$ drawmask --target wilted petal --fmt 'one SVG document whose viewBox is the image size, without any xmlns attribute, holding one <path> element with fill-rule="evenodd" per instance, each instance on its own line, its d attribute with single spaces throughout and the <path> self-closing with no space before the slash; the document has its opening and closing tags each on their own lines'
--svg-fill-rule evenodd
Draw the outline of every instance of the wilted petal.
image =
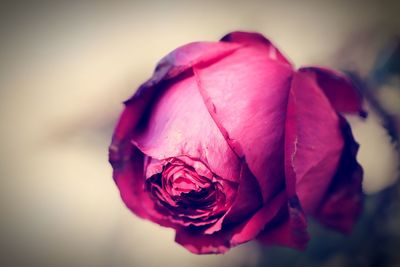
<svg viewBox="0 0 400 267">
<path fill-rule="evenodd" d="M 323 91 L 333 107 L 335 108 L 337 112 L 351 113 L 355 113 L 361 116 L 366 116 L 366 112 L 362 108 L 362 100 L 361 95 L 353 82 L 347 77 L 343 74 L 333 70 L 319 67 L 303 67 L 298 71 L 302 72 L 316 80 L 319 86 Z"/>
<path fill-rule="evenodd" d="M 284 64 L 292 65 L 283 55 L 271 42 L 271 41 L 266 38 L 262 35 L 258 33 L 254 32 L 247 32 L 235 31 L 237 32 L 232 32 L 224 36 L 221 40 L 222 41 L 235 43 L 256 46 L 260 49 L 267 55 L 269 59 L 278 61 Z"/>
<path fill-rule="evenodd" d="M 144 188 L 143 162 L 144 156 L 137 148 L 130 146 L 129 149 L 124 150 L 127 154 L 123 157 L 123 161 L 117 162 L 113 162 L 114 169 L 113 174 L 114 179 L 120 192 L 121 197 L 127 207 L 140 217 L 152 220 L 163 226 L 172 227 L 173 225 L 169 218 L 160 213 L 155 206 L 154 202 Z"/>
<path fill-rule="evenodd" d="M 286 195 L 282 192 L 282 193 L 273 198 L 272 200 L 255 213 L 248 219 L 242 223 L 232 227 L 225 227 L 220 231 L 210 234 L 205 234 L 201 231 L 194 229 L 189 229 L 189 228 L 177 230 L 175 241 L 182 245 L 191 252 L 198 254 L 223 253 L 233 246 L 252 240 L 261 232 L 266 224 L 275 218 L 275 217 L 286 200 Z"/>
<path fill-rule="evenodd" d="M 156 68 L 152 77 L 140 86 L 133 96 L 125 102 L 126 107 L 121 117 L 114 133 L 114 138 L 122 139 L 127 137 L 138 125 L 143 118 L 146 117 L 146 112 L 151 106 L 156 97 L 162 92 L 164 88 L 163 84 L 167 81 L 177 77 L 196 65 L 218 60 L 232 53 L 240 47 L 240 44 L 233 44 L 217 42 L 199 42 L 188 44 L 178 48 L 173 51 L 166 56 L 158 63 Z"/>
<path fill-rule="evenodd" d="M 297 195 L 306 214 L 311 213 L 317 208 L 331 181 L 338 165 L 343 146 L 343 139 L 340 128 L 338 116 L 331 106 L 328 100 L 313 77 L 301 72 L 297 72 L 293 78 L 289 97 L 285 131 L 285 165 L 286 187 L 290 198 Z"/>
<path fill-rule="evenodd" d="M 175 241 L 183 246 L 188 250 L 193 253 L 198 254 L 215 254 L 224 253 L 228 251 L 231 247 L 229 241 L 231 233 L 228 231 L 220 231 L 215 233 L 211 235 L 205 235 L 201 231 L 197 231 L 189 228 L 181 229 L 176 231 Z"/>
<path fill-rule="evenodd" d="M 218 222 L 213 225 L 204 232 L 207 234 L 211 234 L 215 232 L 220 230 L 225 225 L 232 225 L 227 227 L 238 224 L 249 219 L 256 211 L 262 207 L 263 201 L 259 185 L 256 178 L 254 176 L 250 171 L 246 163 L 242 161 L 242 165 L 240 174 L 240 178 L 234 200 L 230 208 L 222 218 L 220 218 Z"/>
<path fill-rule="evenodd" d="M 145 218 L 149 218 L 148 214 L 144 208 L 141 201 L 138 200 L 146 194 L 144 190 L 144 177 L 143 172 L 144 158 L 142 153 L 136 149 L 129 145 L 125 150 L 125 155 L 117 155 L 110 149 L 110 158 L 113 157 L 113 161 L 111 161 L 113 168 L 113 176 L 116 183 L 120 191 L 121 196 L 128 208 L 135 212 L 138 216 Z"/>
<path fill-rule="evenodd" d="M 248 219 L 249 217 L 263 205 L 263 201 L 260 188 L 257 180 L 254 176 L 249 169 L 247 164 L 243 161 L 242 165 L 239 183 L 238 188 L 235 199 L 230 210 L 227 213 L 224 223 L 232 224 L 236 224 Z"/>
<path fill-rule="evenodd" d="M 214 42 L 204 42 L 202 43 L 194 43 L 186 45 L 175 50 L 160 61 L 153 75 L 148 81 L 141 85 L 137 91 L 129 100 L 125 102 L 125 108 L 116 127 L 109 150 L 109 160 L 114 169 L 113 176 L 121 192 L 121 196 L 126 204 L 130 209 L 141 217 L 148 218 L 163 225 L 169 225 L 171 224 L 161 218 L 153 218 L 162 215 L 155 211 L 154 204 L 144 189 L 144 184 L 143 163 L 144 155 L 132 145 L 131 140 L 132 136 L 142 125 L 152 107 L 152 105 L 165 88 L 165 83 L 173 79 L 187 71 L 194 65 L 211 61 L 215 61 L 233 52 L 242 45 Z"/>
<path fill-rule="evenodd" d="M 238 156 L 245 158 L 251 171 L 259 182 L 264 200 L 268 200 L 272 195 L 283 183 L 283 137 L 286 107 L 292 70 L 289 66 L 270 59 L 263 50 L 253 46 L 247 46 L 209 66 L 199 65 L 193 69 L 197 79 L 199 90 L 213 119 L 229 144 Z"/>
<path fill-rule="evenodd" d="M 243 223 L 239 226 L 235 228 L 231 240 L 231 244 L 234 245 L 240 244 L 251 240 L 257 237 L 267 224 L 277 216 L 280 209 L 285 203 L 286 199 L 286 195 L 283 191 L 274 197 L 259 210 L 250 218 Z"/>
<path fill-rule="evenodd" d="M 307 230 L 307 224 L 306 217 L 304 213 L 301 208 L 300 204 L 297 197 L 292 197 L 288 202 L 287 206 L 283 206 L 282 210 L 277 218 L 267 225 L 265 229 L 257 238 L 261 242 L 268 245 L 274 245 L 285 246 L 298 249 L 305 249 L 306 246 L 309 240 L 309 236 Z"/>
<path fill-rule="evenodd" d="M 154 105 L 149 115 L 149 119 L 146 123 L 143 131 L 135 133 L 132 139 L 133 143 L 144 153 L 154 158 L 161 159 L 186 155 L 196 159 L 204 163 L 215 173 L 224 179 L 237 182 L 240 174 L 240 162 L 227 143 L 212 119 L 206 108 L 202 98 L 197 88 L 197 84 L 192 76 L 190 76 L 174 83 L 167 88 L 160 99 Z"/>
<path fill-rule="evenodd" d="M 345 233 L 349 233 L 361 212 L 363 195 L 362 190 L 362 178 L 363 172 L 361 167 L 357 162 L 356 157 L 358 149 L 358 145 L 353 138 L 350 126 L 343 117 L 340 117 L 340 121 L 345 142 L 344 149 L 340 161 L 338 169 L 319 208 L 314 216 L 324 224 L 328 226 L 341 231 Z"/>
</svg>

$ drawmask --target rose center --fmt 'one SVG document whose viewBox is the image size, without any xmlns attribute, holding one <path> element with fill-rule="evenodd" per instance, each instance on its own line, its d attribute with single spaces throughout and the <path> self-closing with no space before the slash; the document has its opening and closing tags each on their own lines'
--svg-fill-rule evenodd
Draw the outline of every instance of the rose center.
<svg viewBox="0 0 400 267">
<path fill-rule="evenodd" d="M 222 191 L 219 182 L 213 181 L 212 177 L 206 177 L 197 173 L 194 168 L 185 164 L 180 161 L 173 161 L 164 165 L 161 172 L 153 175 L 146 180 L 147 189 L 158 205 L 167 211 L 171 215 L 180 219 L 185 223 L 190 223 L 195 225 L 199 224 L 212 223 L 225 210 L 226 198 Z"/>
</svg>

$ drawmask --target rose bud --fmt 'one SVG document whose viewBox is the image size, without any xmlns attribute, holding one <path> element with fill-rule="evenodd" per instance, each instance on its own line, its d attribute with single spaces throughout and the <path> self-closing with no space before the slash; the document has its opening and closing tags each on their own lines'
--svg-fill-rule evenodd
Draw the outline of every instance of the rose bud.
<svg viewBox="0 0 400 267">
<path fill-rule="evenodd" d="M 114 170 L 113 176 L 126 206 L 138 216 L 163 226 L 175 229 L 177 242 L 193 253 L 223 253 L 233 246 L 255 239 L 265 243 L 304 249 L 309 239 L 307 231 L 307 215 L 330 227 L 348 234 L 360 213 L 362 204 L 362 170 L 356 159 L 358 145 L 354 139 L 349 125 L 340 113 L 363 114 L 360 96 L 350 80 L 340 72 L 318 67 L 308 67 L 295 70 L 292 65 L 269 40 L 256 33 L 232 32 L 217 42 L 196 42 L 177 48 L 159 62 L 152 77 L 140 87 L 132 97 L 125 102 L 125 108 L 116 127 L 109 150 L 109 159 Z"/>
</svg>

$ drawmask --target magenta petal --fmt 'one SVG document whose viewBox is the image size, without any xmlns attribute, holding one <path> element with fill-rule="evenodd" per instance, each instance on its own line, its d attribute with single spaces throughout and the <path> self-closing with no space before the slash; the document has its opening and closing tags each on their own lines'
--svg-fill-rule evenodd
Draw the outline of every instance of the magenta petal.
<svg viewBox="0 0 400 267">
<path fill-rule="evenodd" d="M 234 53 L 209 66 L 196 66 L 194 70 L 200 92 L 213 119 L 229 144 L 238 156 L 244 157 L 251 171 L 259 182 L 264 200 L 268 200 L 277 189 L 282 186 L 283 168 L 283 157 L 284 129 L 286 106 L 290 85 L 290 81 L 293 71 L 288 65 L 281 64 L 269 59 L 267 54 L 257 47 L 250 46 L 239 49 Z"/>
<path fill-rule="evenodd" d="M 235 224 L 239 223 L 248 218 L 263 205 L 263 201 L 260 189 L 257 180 L 254 176 L 250 171 L 246 163 L 242 163 L 239 185 L 236 195 L 236 197 L 230 209 L 227 213 L 224 219 L 224 224 Z"/>
<path fill-rule="evenodd" d="M 153 202 L 145 192 L 143 186 L 144 179 L 143 168 L 143 159 L 144 155 L 131 144 L 131 138 L 134 133 L 142 128 L 143 121 L 147 116 L 148 111 L 152 108 L 153 103 L 163 91 L 166 81 L 173 79 L 187 71 L 194 65 L 217 60 L 232 53 L 242 45 L 237 44 L 219 43 L 220 42 L 208 43 L 192 43 L 177 49 L 160 61 L 152 77 L 148 81 L 141 85 L 137 92 L 125 103 L 125 109 L 122 114 L 116 127 L 111 144 L 109 148 L 109 160 L 114 169 L 113 176 L 121 192 L 121 196 L 128 207 L 141 217 L 148 218 L 163 225 L 168 225 L 168 221 L 163 221 L 162 215 L 155 211 Z"/>
<path fill-rule="evenodd" d="M 145 128 L 143 131 L 137 131 L 132 137 L 132 142 L 145 154 L 157 159 L 162 159 L 187 155 L 196 159 L 204 163 L 215 173 L 219 176 L 227 180 L 237 182 L 240 175 L 240 161 L 231 149 L 215 124 L 209 113 L 197 88 L 197 84 L 193 76 L 189 76 L 169 86 L 162 95 L 161 99 L 154 104 L 151 111 L 149 120 L 144 124 Z"/>
<path fill-rule="evenodd" d="M 220 42 L 193 42 L 179 47 L 170 53 L 159 62 L 157 68 L 160 68 L 160 66 L 169 65 L 173 65 L 178 70 L 187 69 L 191 67 L 195 66 L 199 64 L 206 64 L 220 59 L 227 56 L 244 45 L 238 44 L 231 44 Z"/>
<path fill-rule="evenodd" d="M 163 226 L 172 227 L 173 223 L 166 216 L 159 212 L 155 206 L 154 202 L 144 188 L 143 160 L 144 158 L 143 154 L 136 148 L 132 146 L 125 146 L 124 149 L 119 151 L 121 154 L 119 159 L 111 162 L 114 169 L 113 176 L 120 193 L 122 199 L 127 207 L 137 215 L 155 222 Z M 114 159 L 117 158 L 114 154 Z"/>
<path fill-rule="evenodd" d="M 144 218 L 148 218 L 149 216 L 142 204 L 142 201 L 138 200 L 147 194 L 144 190 L 143 159 L 143 154 L 139 151 L 131 146 L 127 146 L 129 147 L 123 151 L 117 151 L 120 152 L 125 152 L 124 155 L 118 155 L 110 150 L 110 159 L 112 156 L 113 160 L 111 162 L 113 166 L 113 176 L 116 183 L 120 191 L 121 196 L 123 200 L 127 207 L 133 211 L 139 216 Z"/>
<path fill-rule="evenodd" d="M 313 77 L 301 72 L 297 72 L 293 78 L 290 93 L 286 120 L 285 145 L 285 166 L 286 186 L 289 198 L 298 196 L 300 203 L 306 214 L 311 213 L 316 209 L 325 193 L 332 179 L 338 165 L 343 146 L 343 139 L 340 128 L 339 119 L 336 113 L 332 108 L 328 100 Z"/>
<path fill-rule="evenodd" d="M 340 120 L 345 143 L 340 162 L 339 167 L 331 183 L 320 207 L 314 216 L 324 224 L 330 227 L 341 231 L 345 233 L 349 233 L 361 212 L 363 196 L 362 191 L 362 178 L 363 172 L 361 167 L 357 162 L 356 157 L 358 149 L 358 145 L 355 141 L 352 134 L 351 129 L 345 119 L 341 116 Z"/>
<path fill-rule="evenodd" d="M 283 192 L 274 198 L 244 222 L 234 227 L 224 227 L 221 231 L 215 232 L 212 234 L 205 234 L 199 230 L 186 228 L 177 230 L 176 234 L 175 241 L 180 244 L 193 253 L 200 254 L 223 253 L 233 246 L 252 240 L 263 230 L 265 225 L 276 217 L 280 209 L 286 200 L 286 196 Z"/>
<path fill-rule="evenodd" d="M 176 242 L 182 245 L 190 251 L 197 254 L 214 253 L 224 253 L 231 247 L 252 240 L 264 229 L 265 225 L 275 218 L 282 207 L 284 207 L 286 200 L 286 195 L 283 191 L 263 206 L 261 194 L 259 190 L 257 181 L 248 169 L 245 163 L 242 168 L 240 183 L 236 199 L 232 207 L 223 218 L 205 232 L 200 230 L 188 229 L 180 229 L 176 235 Z"/>
<path fill-rule="evenodd" d="M 329 100 L 337 112 L 349 113 L 353 113 L 360 114 L 360 116 L 365 116 L 366 112 L 362 108 L 362 100 L 361 95 L 353 82 L 347 77 L 343 74 L 333 70 L 319 67 L 302 67 L 299 71 L 311 76 L 316 79 L 319 86 L 324 92 L 326 96 Z"/>
<path fill-rule="evenodd" d="M 126 107 L 120 119 L 115 131 L 114 136 L 120 139 L 124 138 L 138 126 L 139 120 L 145 116 L 146 110 L 150 108 L 152 103 L 163 88 L 163 83 L 179 76 L 196 65 L 214 61 L 224 57 L 232 53 L 240 47 L 240 44 L 233 44 L 217 42 L 198 42 L 188 44 L 178 48 L 173 51 L 166 56 L 158 63 L 156 68 L 152 77 L 140 86 L 133 96 L 125 102 Z"/>
<path fill-rule="evenodd" d="M 250 218 L 235 229 L 231 239 L 231 244 L 234 245 L 240 244 L 251 240 L 258 236 L 262 231 L 266 225 L 268 223 L 276 217 L 279 211 L 284 204 L 286 200 L 286 194 L 282 192 L 270 200 L 272 201 L 267 203 Z"/>
<path fill-rule="evenodd" d="M 263 243 L 270 245 L 274 245 L 285 246 L 298 249 L 305 249 L 308 242 L 310 238 L 307 231 L 307 223 L 305 215 L 301 208 L 299 201 L 296 197 L 292 197 L 289 201 L 287 207 L 285 207 L 283 218 L 276 218 L 281 221 L 274 220 L 268 225 L 267 225 L 265 230 L 259 235 L 257 239 Z"/>
<path fill-rule="evenodd" d="M 226 212 L 224 216 L 221 218 L 213 225 L 204 232 L 207 234 L 211 234 L 215 232 L 220 230 L 225 225 L 236 225 L 246 220 L 252 216 L 258 209 L 262 207 L 263 201 L 260 189 L 257 180 L 248 168 L 247 164 L 243 162 L 241 167 L 240 178 L 237 191 L 235 193 L 235 198 L 230 209 Z M 230 188 L 225 188 L 226 191 Z M 227 194 L 231 192 L 226 192 Z"/>
<path fill-rule="evenodd" d="M 198 254 L 217 254 L 226 252 L 231 248 L 229 240 L 230 232 L 226 231 L 222 232 L 223 231 L 217 232 L 211 235 L 205 235 L 201 232 L 191 229 L 187 228 L 185 229 L 181 229 L 176 231 L 175 242 L 182 245 L 188 250 L 193 253 Z"/>
<path fill-rule="evenodd" d="M 283 55 L 271 42 L 271 41 L 266 38 L 262 35 L 258 33 L 254 32 L 247 32 L 235 31 L 237 32 L 232 32 L 224 36 L 220 41 L 230 42 L 248 45 L 255 46 L 259 46 L 268 57 L 269 59 L 278 61 L 284 64 L 292 65 Z"/>
</svg>

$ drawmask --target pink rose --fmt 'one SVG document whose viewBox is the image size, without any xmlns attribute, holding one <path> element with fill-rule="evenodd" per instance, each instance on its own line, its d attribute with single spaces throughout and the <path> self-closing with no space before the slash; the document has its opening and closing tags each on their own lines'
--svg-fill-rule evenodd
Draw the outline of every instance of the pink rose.
<svg viewBox="0 0 400 267">
<path fill-rule="evenodd" d="M 138 216 L 176 230 L 176 241 L 194 253 L 222 253 L 234 246 L 257 238 L 260 242 L 304 249 L 309 239 L 307 229 L 307 214 L 328 226 L 348 233 L 360 213 L 362 202 L 362 170 L 356 159 L 358 146 L 345 119 L 341 116 L 342 112 L 362 114 L 361 100 L 351 81 L 344 75 L 331 70 L 317 67 L 307 67 L 295 70 L 290 62 L 265 38 L 258 33 L 234 32 L 227 35 L 219 42 L 199 42 L 187 44 L 173 51 L 159 62 L 152 78 L 145 82 L 127 102 L 115 131 L 109 151 L 109 158 L 114 170 L 113 176 L 127 207 Z"/>
</svg>

